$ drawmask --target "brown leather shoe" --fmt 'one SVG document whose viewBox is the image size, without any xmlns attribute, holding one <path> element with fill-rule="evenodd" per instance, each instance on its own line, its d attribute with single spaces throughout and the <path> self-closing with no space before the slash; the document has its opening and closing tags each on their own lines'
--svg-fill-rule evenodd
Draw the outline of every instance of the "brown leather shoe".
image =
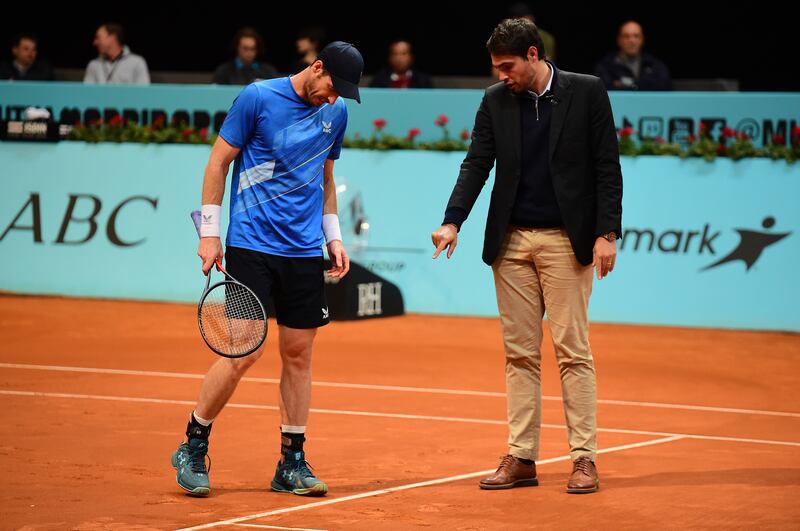
<svg viewBox="0 0 800 531">
<path fill-rule="evenodd" d="M 599 488 L 599 479 L 597 469 L 593 461 L 588 457 L 584 456 L 577 459 L 573 464 L 573 471 L 568 482 L 567 488 L 567 492 L 579 494 L 584 493 L 591 493 L 596 492 Z"/>
<path fill-rule="evenodd" d="M 535 464 L 527 465 L 523 463 L 517 458 L 511 455 L 506 455 L 502 459 L 497 471 L 493 474 L 481 480 L 479 484 L 481 489 L 491 490 L 508 489 L 517 487 L 532 486 L 538 486 Z"/>
</svg>

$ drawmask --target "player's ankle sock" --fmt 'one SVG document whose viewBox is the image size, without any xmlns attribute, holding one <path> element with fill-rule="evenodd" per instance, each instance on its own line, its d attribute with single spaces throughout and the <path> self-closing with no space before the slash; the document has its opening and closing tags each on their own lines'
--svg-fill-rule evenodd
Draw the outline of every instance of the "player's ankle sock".
<svg viewBox="0 0 800 531">
<path fill-rule="evenodd" d="M 197 416 L 194 411 L 190 416 L 190 420 L 187 426 L 186 435 L 188 439 L 198 438 L 203 439 L 208 439 L 212 426 L 213 420 L 207 420 Z"/>
<path fill-rule="evenodd" d="M 281 453 L 288 459 L 297 460 L 297 454 L 303 452 L 303 444 L 305 441 L 305 426 L 297 426 L 281 425 Z"/>
<path fill-rule="evenodd" d="M 535 462 L 533 460 L 518 458 L 517 458 L 520 462 L 526 465 L 531 465 Z"/>
</svg>

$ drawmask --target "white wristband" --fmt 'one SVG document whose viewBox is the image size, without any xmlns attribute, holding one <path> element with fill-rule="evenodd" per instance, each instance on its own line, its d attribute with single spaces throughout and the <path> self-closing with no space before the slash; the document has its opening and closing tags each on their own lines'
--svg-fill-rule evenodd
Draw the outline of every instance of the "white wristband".
<svg viewBox="0 0 800 531">
<path fill-rule="evenodd" d="M 326 243 L 330 243 L 335 240 L 342 241 L 342 237 L 339 222 L 338 214 L 324 214 L 322 222 L 323 230 L 325 237 Z"/>
<path fill-rule="evenodd" d="M 201 207 L 200 237 L 220 237 L 220 225 L 221 205 L 208 204 Z"/>
</svg>

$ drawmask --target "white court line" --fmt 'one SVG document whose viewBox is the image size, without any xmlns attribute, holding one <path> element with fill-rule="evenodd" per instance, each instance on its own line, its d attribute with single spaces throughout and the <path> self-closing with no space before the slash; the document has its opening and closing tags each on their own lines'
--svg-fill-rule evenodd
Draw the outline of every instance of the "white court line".
<svg viewBox="0 0 800 531">
<path fill-rule="evenodd" d="M 237 523 L 235 524 L 231 524 L 240 527 L 256 528 L 265 529 L 282 530 L 303 531 L 325 531 L 327 530 L 318 529 L 304 528 L 290 527 L 274 526 L 259 524 L 249 524 Z"/>
<path fill-rule="evenodd" d="M 259 513 L 180 529 L 177 531 L 192 531 L 224 525 L 236 524 L 243 521 L 310 509 L 370 497 L 417 488 L 436 485 L 484 476 L 493 473 L 496 469 L 491 469 L 476 472 L 409 484 L 366 492 L 359 494 L 337 498 L 274 510 Z M 599 450 L 597 454 L 615 452 L 630 449 L 638 448 L 680 440 L 681 436 L 672 436 L 643 442 L 617 446 Z M 569 460 L 570 456 L 566 455 L 558 457 L 537 461 L 537 467 L 546 464 Z"/>
<path fill-rule="evenodd" d="M 499 425 L 506 426 L 508 421 L 501 420 L 455 417 L 373 412 L 314 408 L 310 408 L 311 413 L 401 419 L 435 421 L 477 424 Z M 162 399 L 154 398 L 60 393 L 8 390 L 0 390 L 0 395 L 38 397 L 100 400 L 129 402 L 195 406 L 197 402 L 188 400 Z M 800 447 L 800 442 L 747 438 L 653 431 L 616 428 L 598 428 L 597 432 L 615 433 L 637 435 L 647 435 L 693 439 Z M 278 406 L 255 404 L 228 403 L 225 408 L 252 409 L 278 411 Z M 565 429 L 566 425 L 542 423 L 540 427 L 551 429 Z"/>
<path fill-rule="evenodd" d="M 800 418 L 800 413 L 766 410 L 665 403 L 603 399 L 598 399 L 597 404 L 696 411 Z M 45 365 L 4 363 L 0 363 L 0 368 L 71 372 L 105 374 L 180 378 L 187 379 L 203 379 L 205 374 L 99 368 Z M 312 382 L 315 387 L 323 387 L 388 391 L 487 397 L 506 398 L 506 393 L 497 392 L 386 385 L 328 382 Z M 242 381 L 261 383 L 278 384 L 278 379 L 254 377 L 243 377 Z M 561 396 L 554 396 L 544 395 L 541 399 L 562 402 Z"/>
</svg>

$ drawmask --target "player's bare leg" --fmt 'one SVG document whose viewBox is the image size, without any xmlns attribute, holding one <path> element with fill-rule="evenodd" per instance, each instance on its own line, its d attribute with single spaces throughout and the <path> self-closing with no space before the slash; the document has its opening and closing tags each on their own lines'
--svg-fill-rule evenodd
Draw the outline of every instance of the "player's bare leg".
<svg viewBox="0 0 800 531">
<path fill-rule="evenodd" d="M 278 464 L 271 486 L 273 490 L 308 496 L 321 496 L 328 492 L 327 485 L 315 477 L 306 461 L 303 446 L 310 404 L 312 348 L 317 329 L 297 329 L 281 326 L 279 342 L 282 364 L 279 398 L 282 424 L 281 429 L 281 459 Z"/>
<path fill-rule="evenodd" d="M 247 371 L 260 357 L 263 351 L 263 347 L 255 352 L 245 357 L 232 359 L 228 358 L 220 358 L 212 366 L 203 380 L 195 412 L 200 418 L 212 420 L 216 418 L 230 398 L 241 379 Z"/>
<path fill-rule="evenodd" d="M 279 345 L 282 365 L 279 393 L 279 399 L 281 414 L 281 421 L 283 425 L 305 426 L 307 423 L 311 392 L 311 366 L 313 341 L 316 334 L 316 329 L 295 329 L 280 325 Z"/>
<path fill-rule="evenodd" d="M 212 366 L 204 378 L 197 404 L 190 417 L 184 441 L 172 456 L 172 464 L 177 470 L 176 480 L 179 486 L 191 494 L 199 496 L 207 496 L 210 492 L 210 484 L 205 460 L 208 449 L 208 439 L 213 421 L 221 411 L 230 398 L 242 377 L 262 354 L 262 349 L 259 350 L 246 357 L 233 359 L 225 358 L 218 359 Z"/>
</svg>

